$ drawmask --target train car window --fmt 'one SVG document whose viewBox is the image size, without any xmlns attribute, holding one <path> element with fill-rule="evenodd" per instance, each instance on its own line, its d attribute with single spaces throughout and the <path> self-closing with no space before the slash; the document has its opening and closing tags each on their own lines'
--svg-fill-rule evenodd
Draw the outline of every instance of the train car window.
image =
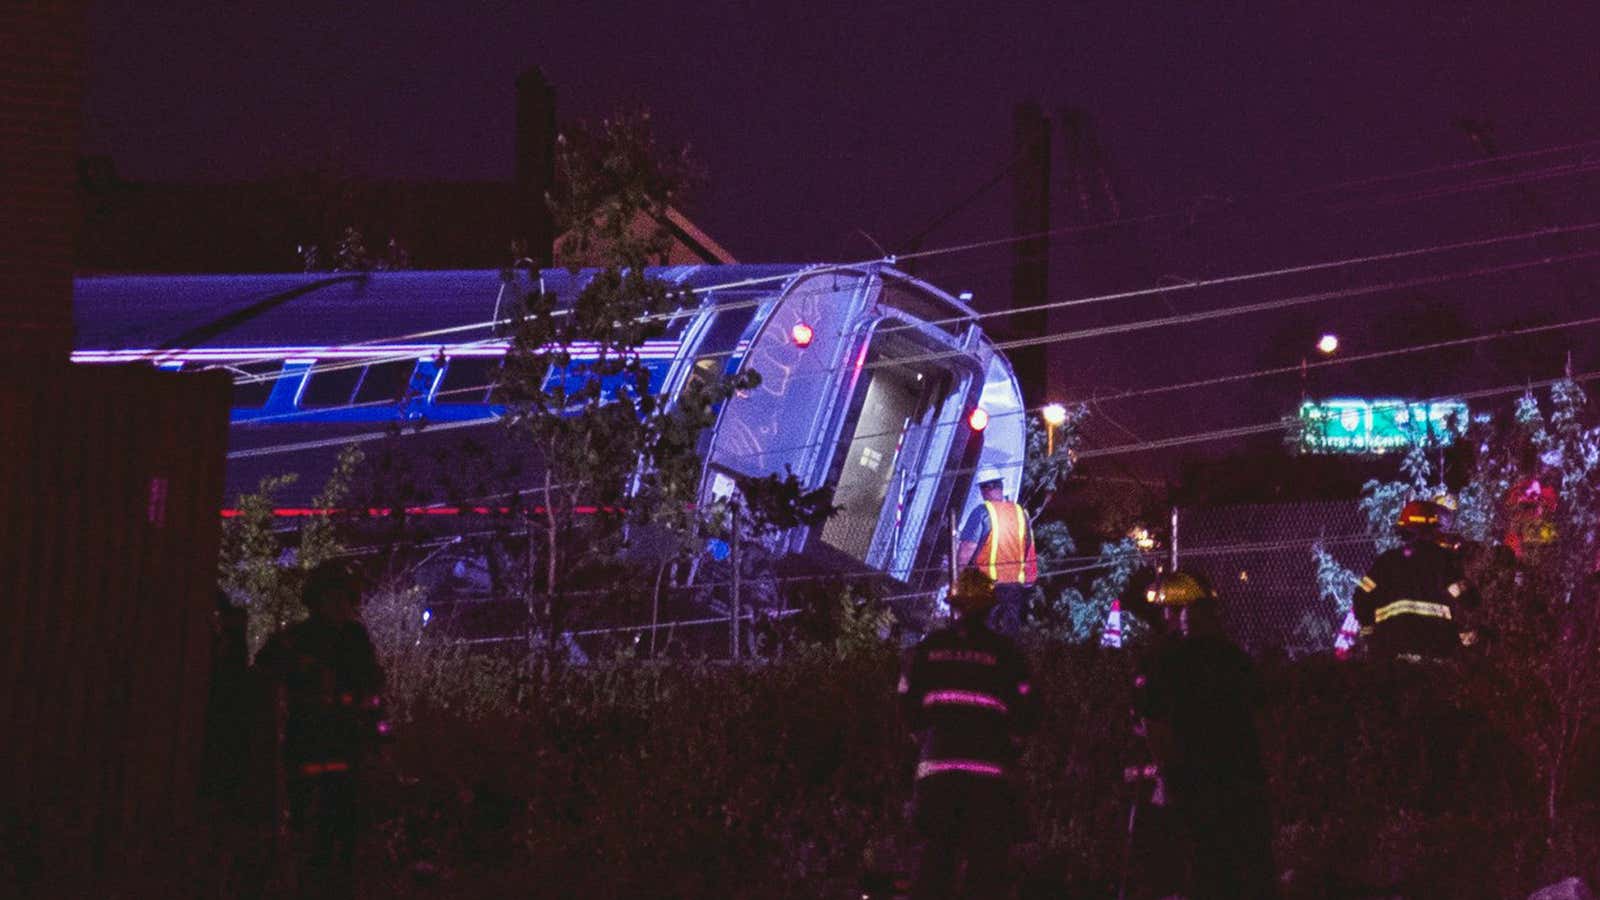
<svg viewBox="0 0 1600 900">
<path fill-rule="evenodd" d="M 324 408 L 345 406 L 349 404 L 362 371 L 360 366 L 341 361 L 330 361 L 325 368 L 319 366 L 312 369 L 309 379 L 301 393 L 299 404 L 302 408 Z"/>
<path fill-rule="evenodd" d="M 934 297 L 891 282 L 883 287 L 880 303 L 898 309 L 923 322 L 934 326 L 952 335 L 959 336 L 971 321 L 961 317 L 956 309 L 939 302 Z"/>
<path fill-rule="evenodd" d="M 228 366 L 230 373 L 234 379 L 232 399 L 232 408 L 241 409 L 259 408 L 265 405 L 282 370 L 282 363 L 278 361 Z"/>
<path fill-rule="evenodd" d="M 697 355 L 679 391 L 679 398 L 685 396 L 692 390 L 716 381 L 726 370 L 731 354 L 756 312 L 755 304 L 751 304 L 717 312 L 714 319 L 706 330 L 697 349 Z"/>
<path fill-rule="evenodd" d="M 501 362 L 499 358 L 483 357 L 452 358 L 448 364 L 436 396 L 441 403 L 480 403 L 486 400 L 497 377 Z"/>
<path fill-rule="evenodd" d="M 689 326 L 697 317 L 697 303 L 692 294 L 686 294 L 683 299 L 684 305 L 677 310 L 673 317 L 667 320 L 665 330 L 659 339 L 666 340 L 679 340 Z"/>
<path fill-rule="evenodd" d="M 401 360 L 374 364 L 368 367 L 357 391 L 355 399 L 357 403 L 382 403 L 395 402 L 402 399 L 410 385 L 411 376 L 416 366 L 416 360 Z"/>
<path fill-rule="evenodd" d="M 697 349 L 697 357 L 704 358 L 712 354 L 723 354 L 722 359 L 726 362 L 728 352 L 733 350 L 756 313 L 757 309 L 755 303 L 744 302 L 738 306 L 718 311 L 713 321 L 707 329 Z"/>
</svg>

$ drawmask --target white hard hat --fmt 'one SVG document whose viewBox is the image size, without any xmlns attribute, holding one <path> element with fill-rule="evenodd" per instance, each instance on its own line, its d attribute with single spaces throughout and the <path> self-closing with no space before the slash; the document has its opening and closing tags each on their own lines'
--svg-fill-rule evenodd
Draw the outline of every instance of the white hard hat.
<svg viewBox="0 0 1600 900">
<path fill-rule="evenodd" d="M 978 469 L 976 477 L 976 483 L 982 485 L 990 483 L 1003 481 L 1004 476 L 998 467 L 992 466 L 984 466 Z"/>
</svg>

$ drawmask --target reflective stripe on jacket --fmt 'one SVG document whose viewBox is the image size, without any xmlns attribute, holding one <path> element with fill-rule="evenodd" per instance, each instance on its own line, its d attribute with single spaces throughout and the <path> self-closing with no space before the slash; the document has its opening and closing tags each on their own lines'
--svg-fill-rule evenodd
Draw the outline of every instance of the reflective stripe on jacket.
<svg viewBox="0 0 1600 900">
<path fill-rule="evenodd" d="M 1014 642 L 988 629 L 981 616 L 970 616 L 929 635 L 909 655 L 898 688 L 901 708 L 910 729 L 921 734 L 917 780 L 938 776 L 999 777 L 1006 774 L 1016 755 L 1015 738 L 1033 729 L 1038 707 L 1031 688 L 1026 663 Z"/>
<path fill-rule="evenodd" d="M 1352 607 L 1365 635 L 1371 635 L 1373 651 L 1384 657 L 1420 656 L 1430 658 L 1444 658 L 1454 655 L 1461 643 L 1462 616 L 1479 604 L 1477 594 L 1465 577 L 1461 558 L 1454 546 L 1423 538 L 1380 554 L 1367 576 L 1361 579 L 1353 596 Z"/>
<path fill-rule="evenodd" d="M 1037 564 L 1034 544 L 1026 512 L 1020 504 L 1007 501 L 985 501 L 984 505 L 988 518 L 988 534 L 972 559 L 972 565 L 982 571 L 998 584 L 1007 583 L 1031 584 L 1037 579 Z"/>
</svg>

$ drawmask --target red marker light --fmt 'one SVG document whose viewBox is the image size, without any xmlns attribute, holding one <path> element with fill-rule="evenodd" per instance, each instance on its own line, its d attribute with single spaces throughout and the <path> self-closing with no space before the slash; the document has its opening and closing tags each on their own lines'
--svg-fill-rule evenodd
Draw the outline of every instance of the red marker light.
<svg viewBox="0 0 1600 900">
<path fill-rule="evenodd" d="M 797 323 L 792 326 L 790 332 L 793 341 L 799 348 L 807 348 L 812 341 L 814 336 L 814 332 L 811 326 L 802 321 Z"/>
<path fill-rule="evenodd" d="M 983 408 L 979 407 L 973 409 L 969 415 L 968 420 L 969 427 L 976 432 L 980 432 L 985 429 L 989 421 L 989 415 Z"/>
</svg>

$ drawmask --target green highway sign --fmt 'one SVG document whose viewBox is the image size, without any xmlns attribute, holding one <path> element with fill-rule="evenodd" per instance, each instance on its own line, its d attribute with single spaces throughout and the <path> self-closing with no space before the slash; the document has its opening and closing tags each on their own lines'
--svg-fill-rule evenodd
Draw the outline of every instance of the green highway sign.
<svg viewBox="0 0 1600 900">
<path fill-rule="evenodd" d="M 1303 452 L 1320 453 L 1377 454 L 1407 449 L 1415 445 L 1434 446 L 1448 445 L 1463 433 L 1469 421 L 1469 410 L 1464 402 L 1457 400 L 1415 402 L 1398 399 L 1339 399 L 1302 403 L 1299 412 L 1301 431 L 1300 447 Z"/>
</svg>

